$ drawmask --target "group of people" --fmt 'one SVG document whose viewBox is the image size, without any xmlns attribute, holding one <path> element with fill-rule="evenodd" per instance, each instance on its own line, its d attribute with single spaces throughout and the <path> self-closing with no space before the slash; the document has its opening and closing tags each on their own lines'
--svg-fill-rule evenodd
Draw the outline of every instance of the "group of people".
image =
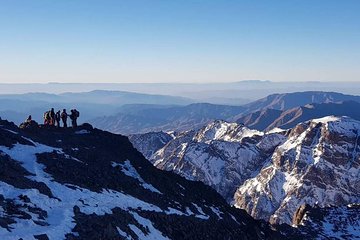
<svg viewBox="0 0 360 240">
<path fill-rule="evenodd" d="M 75 109 L 71 109 L 71 113 L 69 115 L 66 111 L 66 109 L 63 109 L 62 113 L 60 110 L 55 113 L 54 108 L 51 108 L 51 110 L 44 113 L 44 125 L 51 126 L 61 127 L 60 125 L 60 121 L 62 121 L 64 129 L 65 128 L 67 127 L 67 122 L 68 116 L 71 120 L 72 127 L 77 127 L 77 119 L 80 115 L 79 111 Z"/>
</svg>

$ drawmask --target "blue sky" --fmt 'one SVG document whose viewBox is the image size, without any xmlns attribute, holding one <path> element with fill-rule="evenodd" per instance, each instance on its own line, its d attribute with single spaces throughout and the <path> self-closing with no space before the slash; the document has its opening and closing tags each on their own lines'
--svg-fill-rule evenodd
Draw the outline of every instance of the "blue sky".
<svg viewBox="0 0 360 240">
<path fill-rule="evenodd" d="M 260 79 L 278 81 L 360 81 L 360 0 L 274 0 L 244 1 L 200 0 L 194 1 L 116 0 L 63 0 L 59 1 L 41 0 L 0 0 L 0 82 L 195 82 L 225 82 L 252 79 Z"/>
</svg>

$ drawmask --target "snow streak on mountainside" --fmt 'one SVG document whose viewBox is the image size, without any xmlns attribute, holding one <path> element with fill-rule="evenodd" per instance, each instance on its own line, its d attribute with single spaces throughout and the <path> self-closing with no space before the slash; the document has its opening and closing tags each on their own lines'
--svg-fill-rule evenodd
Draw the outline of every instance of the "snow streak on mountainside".
<svg viewBox="0 0 360 240">
<path fill-rule="evenodd" d="M 272 156 L 270 164 L 264 166 L 257 176 L 246 181 L 237 191 L 235 195 L 235 205 L 240 208 L 246 209 L 253 217 L 269 220 L 273 223 L 291 223 L 292 217 L 299 206 L 306 203 L 312 205 L 318 203 L 321 207 L 330 204 L 337 206 L 352 203 L 360 202 L 360 149 L 359 144 L 360 122 L 344 117 L 325 117 L 300 124 L 290 131 L 287 141 L 277 147 Z"/>
<path fill-rule="evenodd" d="M 224 196 L 228 202 L 234 203 L 237 207 L 242 208 L 256 218 L 261 218 L 276 223 L 291 223 L 293 215 L 299 206 L 306 203 L 313 205 L 318 202 L 321 207 L 330 204 L 337 206 L 360 202 L 360 165 L 359 161 L 360 151 L 359 142 L 360 122 L 346 117 L 326 117 L 302 123 L 290 130 L 284 131 L 279 129 L 265 133 L 249 129 L 241 125 L 219 121 L 215 121 L 198 131 L 191 131 L 180 134 L 155 153 L 151 160 L 156 167 L 177 173 L 191 180 L 201 181 L 211 186 Z"/>
<path fill-rule="evenodd" d="M 201 183 L 188 181 L 174 174 L 161 171 L 152 166 L 141 154 L 134 149 L 126 137 L 109 133 L 94 129 L 89 125 L 82 126 L 77 129 L 60 129 L 31 127 L 27 129 L 20 129 L 11 123 L 0 119 L 0 239 L 153 239 L 279 239 L 284 238 L 269 229 L 267 224 L 254 220 L 243 211 L 230 207 L 215 191 Z"/>
</svg>

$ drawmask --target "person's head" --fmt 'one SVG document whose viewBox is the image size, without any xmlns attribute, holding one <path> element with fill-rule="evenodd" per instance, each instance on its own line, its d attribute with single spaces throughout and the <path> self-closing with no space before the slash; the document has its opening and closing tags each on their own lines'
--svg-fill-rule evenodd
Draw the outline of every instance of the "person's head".
<svg viewBox="0 0 360 240">
<path fill-rule="evenodd" d="M 66 112 L 66 109 L 63 109 L 63 112 Z"/>
<path fill-rule="evenodd" d="M 54 108 L 51 108 L 51 111 L 54 111 Z"/>
</svg>

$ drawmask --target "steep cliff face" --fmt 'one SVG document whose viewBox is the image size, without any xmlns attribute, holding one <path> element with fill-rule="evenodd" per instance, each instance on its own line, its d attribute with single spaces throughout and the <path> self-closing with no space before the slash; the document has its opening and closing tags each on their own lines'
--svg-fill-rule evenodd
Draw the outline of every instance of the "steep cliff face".
<svg viewBox="0 0 360 240">
<path fill-rule="evenodd" d="M 156 151 L 162 148 L 163 147 L 170 141 L 174 138 L 174 135 L 170 133 L 160 132 L 148 132 L 150 133 L 141 134 L 137 134 L 131 135 L 130 134 L 129 139 L 135 148 L 143 154 L 145 158 L 150 159 Z"/>
<path fill-rule="evenodd" d="M 169 239 L 280 239 L 284 237 L 270 230 L 266 223 L 255 220 L 244 211 L 230 207 L 217 192 L 200 182 L 189 181 L 175 174 L 157 169 L 139 153 L 125 137 L 94 129 L 89 125 L 83 125 L 76 129 L 62 129 L 39 127 L 34 124 L 22 130 L 7 121 L 0 120 L 0 239 Z"/>
<path fill-rule="evenodd" d="M 338 206 L 359 202 L 360 190 L 360 158 L 359 136 L 360 130 L 360 122 L 344 117 L 327 117 L 306 122 L 298 125 L 289 132 L 286 141 L 277 147 L 271 157 L 270 163 L 264 166 L 260 172 L 253 178 L 248 179 L 235 193 L 235 206 L 247 210 L 253 217 L 269 220 L 273 223 L 291 223 L 292 217 L 300 205 L 305 204 L 324 206 L 330 204 Z"/>
<path fill-rule="evenodd" d="M 155 166 L 161 169 L 177 173 L 191 180 L 201 181 L 214 188 L 230 202 L 232 201 L 236 189 L 246 180 L 259 172 L 265 161 L 270 155 L 273 149 L 286 138 L 280 134 L 269 134 L 264 137 L 262 132 L 251 130 L 241 125 L 234 123 L 229 123 L 222 121 L 214 121 L 198 131 L 192 131 L 181 134 L 156 153 L 151 160 Z"/>
<path fill-rule="evenodd" d="M 294 219 L 298 222 L 294 222 L 295 226 L 302 234 L 305 237 L 313 239 L 329 239 L 331 236 L 331 239 L 360 239 L 360 204 L 350 204 L 346 206 L 330 206 L 322 208 L 318 207 L 311 207 L 308 205 L 305 207 L 302 206 L 302 210 L 299 215 L 295 215 Z"/>
</svg>

